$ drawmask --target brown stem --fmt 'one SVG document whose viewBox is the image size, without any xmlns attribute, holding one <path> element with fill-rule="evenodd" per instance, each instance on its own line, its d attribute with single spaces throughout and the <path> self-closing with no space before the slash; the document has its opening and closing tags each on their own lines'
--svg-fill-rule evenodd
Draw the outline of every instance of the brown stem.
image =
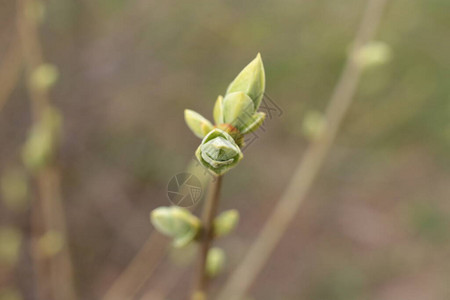
<svg viewBox="0 0 450 300">
<path fill-rule="evenodd" d="M 205 271 L 206 265 L 207 255 L 212 242 L 212 237 L 213 221 L 217 211 L 222 181 L 222 177 L 220 174 L 211 184 L 211 190 L 204 207 L 202 218 L 202 228 L 203 228 L 201 240 L 199 257 L 196 278 L 195 289 L 192 295 L 192 300 L 206 300 L 208 283 L 208 276 Z"/>
<path fill-rule="evenodd" d="M 12 41 L 3 59 L 2 64 L 0 70 L 0 111 L 1 111 L 18 82 L 19 80 L 23 62 L 21 51 L 21 47 L 19 38 L 15 36 Z"/>
</svg>

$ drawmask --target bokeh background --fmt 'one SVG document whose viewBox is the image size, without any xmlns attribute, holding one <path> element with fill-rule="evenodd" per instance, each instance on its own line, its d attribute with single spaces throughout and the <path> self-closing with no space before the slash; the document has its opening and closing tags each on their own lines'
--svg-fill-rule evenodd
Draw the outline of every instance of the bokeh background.
<svg viewBox="0 0 450 300">
<path fill-rule="evenodd" d="M 168 204 L 167 185 L 172 176 L 185 170 L 199 142 L 184 124 L 183 109 L 191 108 L 210 118 L 215 99 L 243 67 L 260 51 L 264 60 L 267 83 L 266 91 L 283 112 L 265 121 L 266 132 L 258 131 L 259 138 L 245 150 L 245 160 L 225 177 L 220 209 L 237 208 L 241 214 L 241 224 L 233 234 L 219 242 L 228 255 L 226 271 L 213 282 L 212 291 L 216 291 L 239 262 L 285 188 L 309 141 L 305 117 L 324 111 L 342 68 L 366 2 L 357 0 L 279 1 L 198 1 L 51 0 L 43 2 L 44 10 L 39 30 L 44 58 L 59 69 L 59 77 L 50 94 L 51 102 L 62 112 L 64 128 L 58 160 L 70 250 L 78 299 L 101 299 L 147 241 L 153 230 L 148 217 L 153 208 Z M 279 299 L 340 300 L 365 299 L 388 300 L 442 300 L 450 298 L 450 159 L 450 39 L 450 0 L 391 0 L 388 4 L 377 35 L 390 54 L 384 63 L 366 69 L 349 113 L 322 171 L 300 212 L 251 290 L 251 299 Z M 33 267 L 30 242 L 35 236 L 30 219 L 36 198 L 32 175 L 19 185 L 11 202 L 10 179 L 27 173 L 20 157 L 31 123 L 31 106 L 23 75 L 0 112 L 0 173 L 3 179 L 0 209 L 0 300 L 38 299 L 37 274 Z M 135 278 L 144 281 L 134 293 L 133 299 L 184 299 L 191 286 L 190 250 L 175 252 L 168 250 L 161 258 L 147 254 L 160 262 L 149 278 Z M 6 64 L 5 55 L 17 35 L 17 6 L 15 1 L 0 0 L 0 68 Z M 166 238 L 160 237 L 151 243 L 167 244 Z"/>
</svg>

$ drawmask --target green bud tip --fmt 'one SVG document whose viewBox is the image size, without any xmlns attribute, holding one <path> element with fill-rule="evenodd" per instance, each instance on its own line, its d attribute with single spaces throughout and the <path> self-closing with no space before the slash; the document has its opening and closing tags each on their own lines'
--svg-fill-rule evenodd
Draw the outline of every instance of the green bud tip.
<svg viewBox="0 0 450 300">
<path fill-rule="evenodd" d="M 260 53 L 258 53 L 255 59 L 248 64 L 238 75 L 230 84 L 226 92 L 226 95 L 235 92 L 242 92 L 248 95 L 252 99 L 254 106 L 255 111 L 258 109 L 264 94 L 265 88 L 265 73 L 262 59 Z"/>
<path fill-rule="evenodd" d="M 216 128 L 209 132 L 202 141 L 196 152 L 197 159 L 208 169 L 218 175 L 221 175 L 233 167 L 242 159 L 243 155 L 239 147 L 234 140 L 229 134 L 222 130 Z"/>
<path fill-rule="evenodd" d="M 30 170 L 35 171 L 46 165 L 51 159 L 55 151 L 55 146 L 59 140 L 62 124 L 62 117 L 58 110 L 52 107 L 50 107 L 44 111 L 40 120 L 32 127 L 22 152 L 22 156 L 24 163 Z"/>
<path fill-rule="evenodd" d="M 209 121 L 205 118 L 196 112 L 188 109 L 187 108 L 184 112 L 185 121 L 188 126 L 191 130 L 197 137 L 202 138 L 209 132 L 213 129 L 213 126 L 210 121 Z"/>
<path fill-rule="evenodd" d="M 186 209 L 175 206 L 169 207 L 160 207 L 153 210 L 150 216 L 151 222 L 157 230 L 163 234 L 173 238 L 173 245 L 176 247 L 181 247 L 186 245 L 195 239 L 200 230 L 201 224 L 200 220 Z"/>
</svg>

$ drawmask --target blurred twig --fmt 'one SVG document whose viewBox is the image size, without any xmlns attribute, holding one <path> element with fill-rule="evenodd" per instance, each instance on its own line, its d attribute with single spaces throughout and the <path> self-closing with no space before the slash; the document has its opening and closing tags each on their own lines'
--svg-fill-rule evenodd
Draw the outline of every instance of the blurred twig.
<svg viewBox="0 0 450 300">
<path fill-rule="evenodd" d="M 145 292 L 139 299 L 142 300 L 165 300 L 169 298 L 170 294 L 181 281 L 181 278 L 185 277 L 186 273 L 185 268 L 181 269 L 172 264 L 164 269 L 162 274 L 158 274 L 158 278 L 152 284 L 154 287 Z"/>
<path fill-rule="evenodd" d="M 166 239 L 154 230 L 144 245 L 133 259 L 112 285 L 103 298 L 103 300 L 124 300 L 133 299 L 143 285 L 150 277 L 163 256 L 166 252 L 167 246 Z"/>
<path fill-rule="evenodd" d="M 200 245 L 199 258 L 196 272 L 195 285 L 191 300 L 199 300 L 207 299 L 207 291 L 209 280 L 206 270 L 206 266 L 207 256 L 212 242 L 213 234 L 213 221 L 217 212 L 223 175 L 219 175 L 215 180 L 211 182 L 211 191 L 203 208 L 202 223 L 202 237 L 200 241 Z"/>
<path fill-rule="evenodd" d="M 260 272 L 296 214 L 319 171 L 337 134 L 343 119 L 350 105 L 358 84 L 361 73 L 361 65 L 357 62 L 356 57 L 359 52 L 374 36 L 382 15 L 387 0 L 369 0 L 358 31 L 354 40 L 351 51 L 340 78 L 332 94 L 329 105 L 326 111 L 326 119 L 327 125 L 316 140 L 311 143 L 307 149 L 283 196 L 266 222 L 261 232 L 252 245 L 243 260 L 231 276 L 219 294 L 217 300 L 237 300 L 242 299 Z"/>
<path fill-rule="evenodd" d="M 52 233 L 56 234 L 62 245 L 61 250 L 45 258 L 40 251 L 39 240 L 34 240 L 33 252 L 41 296 L 46 299 L 58 300 L 62 299 L 77 300 L 73 283 L 72 264 L 69 252 L 65 219 L 60 187 L 60 178 L 58 168 L 51 163 L 35 173 L 38 195 L 38 201 L 33 208 L 34 231 L 41 224 L 44 234 Z M 42 118 L 43 113 L 50 105 L 48 88 L 38 88 L 32 84 L 32 76 L 37 67 L 41 66 L 44 62 L 38 30 L 37 17 L 33 14 L 38 4 L 35 0 L 18 0 L 17 23 L 20 37 L 20 41 L 26 73 L 27 88 L 32 105 L 33 121 L 38 123 Z"/>
<path fill-rule="evenodd" d="M 6 53 L 3 60 L 3 63 L 0 67 L 0 111 L 1 111 L 18 81 L 22 64 L 22 58 L 20 41 L 19 37 L 15 36 L 11 42 L 11 44 Z"/>
</svg>

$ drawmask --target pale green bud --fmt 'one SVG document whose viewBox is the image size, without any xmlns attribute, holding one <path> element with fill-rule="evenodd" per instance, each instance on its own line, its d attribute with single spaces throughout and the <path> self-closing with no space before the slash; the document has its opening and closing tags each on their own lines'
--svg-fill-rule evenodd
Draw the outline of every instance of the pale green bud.
<svg viewBox="0 0 450 300">
<path fill-rule="evenodd" d="M 223 101 L 223 117 L 224 123 L 229 124 L 236 128 L 240 131 L 244 130 L 249 125 L 253 122 L 252 118 L 255 112 L 254 105 L 252 99 L 242 92 L 236 92 L 227 94 Z"/>
<path fill-rule="evenodd" d="M 326 121 L 324 116 L 321 112 L 313 110 L 306 113 L 302 123 L 302 131 L 304 135 L 308 138 L 312 140 L 318 138 L 325 128 L 326 124 Z"/>
<path fill-rule="evenodd" d="M 262 125 L 265 119 L 266 115 L 264 112 L 256 112 L 252 117 L 251 121 L 241 132 L 242 134 L 246 134 L 254 131 Z"/>
<path fill-rule="evenodd" d="M 176 247 L 181 247 L 190 243 L 199 233 L 201 226 L 201 221 L 197 217 L 193 215 L 186 209 L 175 206 L 169 207 L 161 207 L 154 209 L 151 213 L 150 218 L 152 223 L 157 230 L 163 234 L 173 238 L 173 245 Z"/>
<path fill-rule="evenodd" d="M 33 86 L 39 89 L 47 89 L 54 85 L 58 79 L 59 75 L 59 73 L 57 67 L 51 64 L 42 64 L 36 68 L 32 73 L 31 78 L 31 82 Z"/>
<path fill-rule="evenodd" d="M 213 117 L 216 124 L 220 124 L 224 123 L 223 116 L 223 97 L 219 95 L 215 103 L 213 111 Z"/>
<path fill-rule="evenodd" d="M 32 127 L 22 152 L 22 157 L 25 164 L 30 170 L 37 170 L 49 163 L 55 151 L 55 147 L 59 140 L 61 131 L 62 117 L 57 109 L 50 107 L 44 111 L 41 119 Z"/>
<path fill-rule="evenodd" d="M 188 109 L 187 108 L 184 112 L 185 121 L 188 126 L 191 130 L 197 137 L 202 138 L 209 132 L 213 129 L 213 126 L 210 121 L 209 121 L 205 118 L 196 112 Z"/>
<path fill-rule="evenodd" d="M 258 109 L 263 97 L 265 88 L 265 75 L 263 63 L 259 52 L 255 59 L 246 66 L 231 83 L 226 91 L 226 95 L 235 92 L 242 92 L 246 94 L 250 97 L 254 104 L 254 112 Z"/>
<path fill-rule="evenodd" d="M 50 257 L 54 256 L 60 252 L 63 248 L 65 243 L 63 235 L 59 232 L 55 230 L 48 230 L 44 235 L 39 238 L 38 243 L 39 248 L 40 252 L 43 256 Z"/>
<path fill-rule="evenodd" d="M 207 255 L 206 264 L 206 272 L 210 277 L 214 277 L 221 273 L 223 271 L 225 264 L 226 257 L 224 252 L 221 248 L 214 247 L 209 250 Z"/>
<path fill-rule="evenodd" d="M 372 41 L 367 44 L 360 49 L 356 56 L 356 60 L 363 68 L 367 68 L 387 63 L 391 59 L 392 55 L 391 49 L 389 45 L 383 42 L 379 41 Z"/>
<path fill-rule="evenodd" d="M 215 218 L 213 225 L 213 233 L 215 237 L 219 237 L 224 236 L 228 234 L 235 228 L 238 223 L 239 219 L 239 213 L 237 210 L 233 209 L 232 210 L 228 210 L 224 212 L 223 212 Z"/>
<path fill-rule="evenodd" d="M 196 151 L 196 157 L 205 167 L 219 175 L 224 173 L 237 164 L 242 159 L 243 155 L 239 147 L 234 140 L 229 134 L 222 130 L 216 128 L 207 134 Z"/>
</svg>

